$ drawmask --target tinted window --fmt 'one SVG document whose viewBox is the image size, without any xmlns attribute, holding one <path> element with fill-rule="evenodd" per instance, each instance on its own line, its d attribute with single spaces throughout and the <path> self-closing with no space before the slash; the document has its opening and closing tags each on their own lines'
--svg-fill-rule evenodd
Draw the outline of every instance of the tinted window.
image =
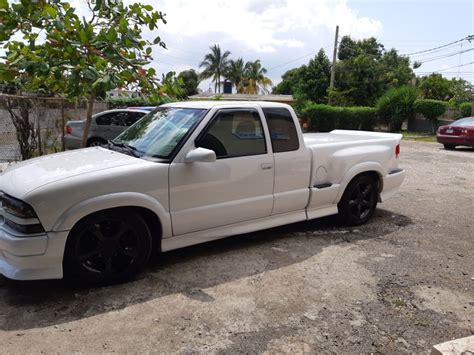
<svg viewBox="0 0 474 355">
<path fill-rule="evenodd" d="M 299 149 L 299 140 L 295 124 L 290 112 L 284 108 L 262 108 L 266 117 L 271 137 L 273 152 L 276 153 L 290 151 L 294 151 Z"/>
<path fill-rule="evenodd" d="M 213 120 L 206 132 L 201 136 L 196 144 L 197 146 L 213 150 L 216 154 L 217 158 L 226 158 L 250 155 L 266 154 L 266 147 L 264 134 L 261 121 L 258 112 L 250 110 L 227 110 L 219 113 Z"/>
<path fill-rule="evenodd" d="M 112 118 L 114 115 L 114 113 L 107 113 L 109 114 L 104 114 L 96 118 L 96 124 L 99 125 L 110 125 L 112 120 Z"/>
</svg>

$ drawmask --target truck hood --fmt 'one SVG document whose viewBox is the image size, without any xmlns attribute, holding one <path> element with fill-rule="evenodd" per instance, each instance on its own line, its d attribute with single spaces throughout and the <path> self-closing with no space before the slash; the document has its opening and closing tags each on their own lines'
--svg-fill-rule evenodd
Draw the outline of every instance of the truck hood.
<svg viewBox="0 0 474 355">
<path fill-rule="evenodd" d="M 0 174 L 0 190 L 8 194 L 20 199 L 32 191 L 40 187 L 69 178 L 76 176 L 127 165 L 144 164 L 143 160 L 120 153 L 98 147 L 95 147 L 53 154 L 28 160 L 11 166 Z"/>
</svg>

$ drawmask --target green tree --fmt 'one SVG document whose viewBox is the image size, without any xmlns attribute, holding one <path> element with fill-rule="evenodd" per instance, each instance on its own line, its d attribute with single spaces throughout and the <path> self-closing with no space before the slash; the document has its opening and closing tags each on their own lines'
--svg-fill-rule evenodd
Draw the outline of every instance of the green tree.
<svg viewBox="0 0 474 355">
<path fill-rule="evenodd" d="M 302 76 L 295 93 L 298 99 L 303 100 L 309 100 L 318 103 L 323 103 L 327 102 L 327 91 L 329 86 L 330 76 L 330 62 L 323 49 L 320 49 L 316 56 L 309 61 L 308 65 L 303 67 L 301 71 Z"/>
<path fill-rule="evenodd" d="M 244 59 L 240 58 L 236 60 L 230 60 L 224 74 L 225 77 L 232 82 L 236 89 L 237 93 L 243 93 L 245 89 L 247 78 L 246 78 L 248 70 L 249 63 L 244 63 Z"/>
<path fill-rule="evenodd" d="M 187 97 L 198 94 L 198 88 L 200 80 L 199 79 L 199 75 L 194 69 L 190 69 L 180 72 L 178 75 L 178 80 L 181 80 L 182 82 L 183 96 Z"/>
<path fill-rule="evenodd" d="M 272 81 L 266 75 L 267 71 L 261 64 L 261 60 L 255 60 L 257 61 L 247 63 L 245 77 L 247 81 L 244 91 L 249 94 L 257 94 L 260 92 L 268 93 L 269 92 L 268 88 L 272 86 Z"/>
<path fill-rule="evenodd" d="M 404 121 L 413 119 L 415 111 L 414 106 L 415 102 L 419 96 L 419 92 L 417 88 L 410 86 L 401 86 L 403 87 L 389 89 L 386 93 L 377 100 L 376 109 L 381 122 L 388 125 L 390 130 L 394 132 L 400 132 Z"/>
<path fill-rule="evenodd" d="M 300 83 L 300 81 L 303 77 L 304 66 L 300 67 L 294 68 L 287 71 L 282 75 L 282 79 L 280 83 L 274 87 L 272 92 L 275 94 L 290 95 L 294 95 L 296 92 Z"/>
<path fill-rule="evenodd" d="M 214 82 L 215 88 L 215 92 L 220 92 L 221 77 L 226 70 L 228 63 L 230 54 L 229 50 L 222 53 L 219 45 L 217 43 L 210 48 L 211 52 L 205 55 L 204 60 L 200 64 L 200 68 L 204 68 L 201 74 L 201 79 L 207 79 L 212 77 L 212 82 Z"/>
<path fill-rule="evenodd" d="M 162 74 L 161 84 L 159 90 L 160 94 L 179 99 L 184 99 L 186 96 L 183 89 L 184 83 L 182 79 L 178 77 L 176 77 L 176 73 L 173 71 L 171 71 L 166 74 Z"/>
<path fill-rule="evenodd" d="M 329 86 L 330 74 L 330 62 L 323 49 L 320 49 L 316 56 L 310 60 L 308 64 L 288 71 L 282 76 L 282 81 L 274 88 L 273 92 L 277 94 L 293 94 L 297 99 L 302 101 L 309 100 L 319 103 L 327 103 L 327 91 Z"/>
<path fill-rule="evenodd" d="M 338 56 L 339 61 L 336 65 L 336 74 L 335 89 L 329 94 L 336 97 L 342 102 L 347 102 L 352 105 L 372 106 L 381 95 L 389 89 L 399 87 L 408 84 L 413 75 L 408 58 L 399 56 L 396 50 L 385 51 L 384 46 L 378 42 L 375 38 L 364 39 L 360 41 L 354 41 L 350 37 L 346 36 L 341 39 Z"/>
<path fill-rule="evenodd" d="M 423 116 L 431 121 L 433 126 L 433 130 L 436 130 L 438 122 L 438 117 L 444 114 L 447 108 L 447 103 L 444 101 L 428 99 L 417 99 L 414 104 L 414 108 L 415 112 L 423 115 Z"/>
<path fill-rule="evenodd" d="M 24 89 L 35 90 L 42 86 L 46 87 L 52 92 L 63 94 L 70 98 L 85 97 L 89 100 L 82 145 L 86 146 L 95 97 L 98 91 L 109 90 L 119 86 L 133 85 L 145 91 L 156 88 L 155 70 L 151 68 L 147 70 L 142 67 L 151 61 L 152 45 L 166 46 L 158 36 L 152 41 L 142 38 L 142 29 L 145 25 L 151 31 L 155 30 L 160 22 L 165 22 L 162 13 L 154 10 L 152 6 L 135 3 L 126 6 L 121 0 L 85 0 L 91 14 L 89 19 L 79 17 L 70 3 L 55 1 L 41 1 L 25 0 L 10 4 L 4 0 L 0 0 L 0 44 L 6 43 L 7 54 L 5 63 L 0 63 L 0 80 L 8 81 L 15 79 L 22 84 Z M 13 36 L 18 33 L 23 36 L 23 41 L 15 40 Z M 44 38 L 41 44 L 37 44 L 40 32 Z"/>
<path fill-rule="evenodd" d="M 427 76 L 421 77 L 419 80 L 418 86 L 421 91 L 422 98 L 437 100 L 449 100 L 452 95 L 452 88 L 453 86 L 451 81 L 443 77 L 441 74 L 434 73 Z"/>
</svg>

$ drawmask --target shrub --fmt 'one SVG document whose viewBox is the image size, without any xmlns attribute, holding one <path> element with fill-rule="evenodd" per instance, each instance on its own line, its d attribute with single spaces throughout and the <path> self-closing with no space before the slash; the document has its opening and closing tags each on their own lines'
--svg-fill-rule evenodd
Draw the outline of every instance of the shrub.
<svg viewBox="0 0 474 355">
<path fill-rule="evenodd" d="M 438 117 L 444 114 L 447 108 L 447 103 L 443 101 L 438 100 L 426 99 L 419 99 L 415 101 L 414 106 L 415 112 L 422 114 L 426 118 L 430 120 L 434 123 L 437 123 Z"/>
<path fill-rule="evenodd" d="M 308 131 L 328 132 L 334 129 L 373 130 L 376 122 L 375 108 L 365 107 L 337 107 L 309 102 L 301 111 L 303 118 L 307 119 L 309 123 Z"/>
<path fill-rule="evenodd" d="M 469 102 L 463 102 L 465 103 L 461 103 L 459 107 L 460 111 L 461 118 L 466 117 L 470 117 L 471 115 L 472 106 L 473 104 Z"/>
<path fill-rule="evenodd" d="M 401 86 L 403 87 L 389 89 L 384 95 L 379 98 L 376 104 L 376 108 L 378 116 L 381 122 L 388 125 L 391 131 L 400 132 L 402 125 L 405 120 L 411 120 L 414 116 L 414 104 L 418 96 L 419 92 L 416 88 L 409 86 Z"/>
</svg>

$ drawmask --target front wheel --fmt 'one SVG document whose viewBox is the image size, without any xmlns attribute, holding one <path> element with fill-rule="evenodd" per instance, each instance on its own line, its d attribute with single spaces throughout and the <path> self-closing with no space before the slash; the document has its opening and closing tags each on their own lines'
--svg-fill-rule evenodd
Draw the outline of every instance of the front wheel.
<svg viewBox="0 0 474 355">
<path fill-rule="evenodd" d="M 444 148 L 447 150 L 453 150 L 455 149 L 455 145 L 445 144 L 444 143 Z"/>
<path fill-rule="evenodd" d="M 105 284 L 123 281 L 131 277 L 139 271 L 148 261 L 152 250 L 152 239 L 150 231 L 146 223 L 141 216 L 131 211 L 117 210 L 111 210 L 94 214 L 84 218 L 73 228 L 67 240 L 64 258 L 64 271 L 67 279 L 93 284 Z"/>
<path fill-rule="evenodd" d="M 364 224 L 370 219 L 376 209 L 378 192 L 376 182 L 370 175 L 362 175 L 354 178 L 348 185 L 338 205 L 339 215 L 343 223 L 349 226 L 355 226 Z"/>
</svg>

